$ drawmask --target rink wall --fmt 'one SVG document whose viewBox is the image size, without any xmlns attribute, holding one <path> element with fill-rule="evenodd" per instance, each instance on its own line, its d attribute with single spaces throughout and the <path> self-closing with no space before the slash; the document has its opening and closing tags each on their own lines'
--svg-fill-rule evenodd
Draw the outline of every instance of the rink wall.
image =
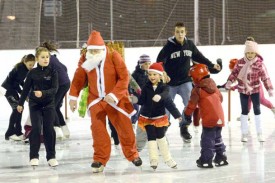
<svg viewBox="0 0 275 183">
<path fill-rule="evenodd" d="M 230 46 L 199 46 L 198 49 L 209 59 L 213 62 L 215 62 L 217 58 L 221 58 L 223 61 L 224 68 L 219 74 L 210 76 L 215 80 L 217 84 L 224 84 L 230 72 L 228 66 L 230 58 L 239 58 L 243 57 L 244 45 L 232 45 Z M 0 60 L 1 64 L 0 69 L 0 83 L 2 83 L 7 76 L 10 71 L 16 63 L 20 61 L 22 56 L 30 53 L 34 53 L 34 50 L 0 50 Z M 149 55 L 154 63 L 158 54 L 162 47 L 144 47 L 142 48 L 125 48 L 125 60 L 128 68 L 132 73 L 137 63 L 138 59 L 140 55 L 145 53 Z M 72 79 L 74 73 L 80 56 L 80 49 L 59 49 L 58 59 L 66 65 L 68 69 L 69 77 Z M 263 57 L 274 87 L 275 85 L 275 55 L 274 57 L 275 49 L 275 44 L 271 44 L 267 45 L 259 45 L 260 52 Z M 227 92 L 223 92 L 224 99 L 223 106 L 224 107 L 225 117 L 229 116 L 227 112 L 228 106 L 229 101 L 231 101 L 231 114 L 232 118 L 240 115 L 240 109 L 238 92 L 232 92 L 231 100 L 228 99 Z M 4 97 L 0 97 L 1 109 L 0 120 L 8 120 L 11 110 L 9 105 Z M 176 104 L 179 110 L 182 111 L 184 107 L 181 102 L 181 98 L 176 96 Z M 70 110 L 67 110 L 70 119 L 80 119 L 77 113 L 71 113 Z M 266 110 L 266 115 L 273 116 L 267 108 L 262 108 L 263 112 Z M 28 112 L 23 112 L 23 119 L 27 119 Z M 274 98 L 273 97 L 271 100 L 275 105 Z M 65 112 L 65 109 L 61 110 Z M 24 105 L 27 107 L 27 104 Z"/>
<path fill-rule="evenodd" d="M 213 62 L 215 62 L 217 58 L 221 58 L 223 60 L 224 68 L 220 74 L 212 76 L 218 85 L 225 82 L 230 72 L 228 68 L 228 63 L 231 58 L 239 58 L 243 57 L 244 45 L 229 45 L 227 46 L 198 46 L 198 49 L 209 59 Z M 2 82 L 15 64 L 20 61 L 22 56 L 30 53 L 34 53 L 34 50 L 0 50 L 0 59 L 1 63 L 0 70 L 0 82 Z M 142 47 L 140 48 L 125 48 L 125 59 L 128 69 L 132 72 L 136 66 L 139 56 L 144 53 L 149 55 L 154 63 L 158 54 L 162 47 Z M 78 62 L 80 54 L 80 49 L 59 49 L 58 59 L 67 66 L 70 78 L 72 78 Z M 274 83 L 275 79 L 275 72 L 273 71 L 275 67 L 275 44 L 269 44 L 265 45 L 259 45 L 259 49 L 261 54 L 268 69 L 271 78 Z"/>
</svg>

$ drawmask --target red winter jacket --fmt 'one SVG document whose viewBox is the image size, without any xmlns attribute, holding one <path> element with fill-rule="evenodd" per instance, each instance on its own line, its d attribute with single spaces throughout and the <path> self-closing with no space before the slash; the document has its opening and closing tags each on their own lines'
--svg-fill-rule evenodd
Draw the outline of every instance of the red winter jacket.
<svg viewBox="0 0 275 183">
<path fill-rule="evenodd" d="M 199 84 L 193 88 L 189 102 L 184 112 L 185 114 L 190 116 L 196 108 L 198 105 L 200 112 L 200 113 L 202 120 L 202 126 L 205 127 L 212 128 L 216 126 L 220 127 L 224 126 L 224 114 L 223 109 L 221 104 L 223 100 L 223 98 L 215 83 L 213 79 L 209 78 L 208 78 L 201 80 Z"/>
</svg>

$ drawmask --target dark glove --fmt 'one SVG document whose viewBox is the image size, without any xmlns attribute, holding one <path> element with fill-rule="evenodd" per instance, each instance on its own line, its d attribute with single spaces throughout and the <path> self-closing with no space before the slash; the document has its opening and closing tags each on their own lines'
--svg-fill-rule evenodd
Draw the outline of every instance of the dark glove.
<svg viewBox="0 0 275 183">
<path fill-rule="evenodd" d="M 191 116 L 187 115 L 184 114 L 184 118 L 183 118 L 182 122 L 179 123 L 179 127 L 189 125 L 193 122 L 192 121 Z"/>
<path fill-rule="evenodd" d="M 215 74 L 219 73 L 222 69 L 222 59 L 218 58 L 216 61 L 219 66 L 220 66 L 220 70 L 217 70 L 213 68 L 208 68 L 211 74 Z"/>
</svg>

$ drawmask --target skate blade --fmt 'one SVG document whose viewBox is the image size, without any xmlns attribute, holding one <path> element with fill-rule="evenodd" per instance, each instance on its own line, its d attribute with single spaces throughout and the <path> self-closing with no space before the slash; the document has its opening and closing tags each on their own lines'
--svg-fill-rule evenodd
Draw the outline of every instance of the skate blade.
<svg viewBox="0 0 275 183">
<path fill-rule="evenodd" d="M 223 161 L 219 163 L 215 163 L 215 166 L 218 167 L 224 166 L 228 165 L 228 162 L 227 161 Z"/>
</svg>

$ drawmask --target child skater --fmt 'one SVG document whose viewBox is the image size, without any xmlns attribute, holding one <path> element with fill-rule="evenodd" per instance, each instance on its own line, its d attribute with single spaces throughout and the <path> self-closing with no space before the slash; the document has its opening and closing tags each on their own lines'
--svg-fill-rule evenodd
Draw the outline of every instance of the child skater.
<svg viewBox="0 0 275 183">
<path fill-rule="evenodd" d="M 8 129 L 7 130 L 5 134 L 5 139 L 7 140 L 11 139 L 12 140 L 17 140 L 15 141 L 23 140 L 22 126 L 21 125 L 22 113 L 17 112 L 17 108 L 19 97 L 22 91 L 20 87 L 23 87 L 25 78 L 26 78 L 28 72 L 34 67 L 35 61 L 35 57 L 33 54 L 29 54 L 24 56 L 21 60 L 21 62 L 17 63 L 14 68 L 10 72 L 5 80 L 2 84 L 2 87 L 6 89 L 6 91 L 5 96 L 7 100 L 12 108 L 12 112 L 10 116 Z"/>
<path fill-rule="evenodd" d="M 148 80 L 148 71 L 149 67 L 151 64 L 151 59 L 149 55 L 143 54 L 139 57 L 139 59 L 134 71 L 133 70 L 132 76 L 136 81 L 140 87 L 142 89 Z M 137 125 L 136 132 L 136 138 L 137 148 L 139 152 L 145 147 L 147 140 L 147 136 L 145 131 L 143 130 Z M 139 108 L 141 107 L 137 104 L 134 104 L 134 107 L 137 112 L 135 115 L 133 115 L 131 119 L 133 124 L 135 124 L 138 119 L 140 112 Z M 140 92 L 129 92 L 132 93 L 136 96 L 140 96 Z"/>
<path fill-rule="evenodd" d="M 23 111 L 24 102 L 29 95 L 29 104 L 30 116 L 32 127 L 29 138 L 30 148 L 30 166 L 39 166 L 39 161 L 40 137 L 41 129 L 43 129 L 44 142 L 46 151 L 46 158 L 48 162 L 49 166 L 54 167 L 59 164 L 55 158 L 55 147 L 56 139 L 54 130 L 53 125 L 55 118 L 55 105 L 54 101 L 55 97 L 58 87 L 58 76 L 56 71 L 49 66 L 50 53 L 47 48 L 43 47 L 37 47 L 35 55 L 36 59 L 38 62 L 37 67 L 31 70 L 28 75 L 25 83 L 23 89 L 22 94 L 19 100 L 19 104 L 17 107 L 18 113 Z"/>
<path fill-rule="evenodd" d="M 224 114 L 223 109 L 221 105 L 223 98 L 213 79 L 210 78 L 210 73 L 206 65 L 202 64 L 196 64 L 191 67 L 189 73 L 193 81 L 194 87 L 192 90 L 190 99 L 187 106 L 184 111 L 184 120 L 191 124 L 191 116 L 198 105 L 202 121 L 202 128 L 203 126 L 201 137 L 201 154 L 200 158 L 196 162 L 198 167 L 203 168 L 213 168 L 212 162 L 214 157 L 214 162 L 216 166 L 222 166 L 228 164 L 226 155 L 225 154 L 225 149 L 226 147 L 223 142 L 221 132 L 224 125 Z"/>
<path fill-rule="evenodd" d="M 248 133 L 248 111 L 249 113 L 248 102 L 249 98 L 251 98 L 253 104 L 253 108 L 255 117 L 255 122 L 258 139 L 259 142 L 264 142 L 264 139 L 262 135 L 261 117 L 260 104 L 260 86 L 262 81 L 270 97 L 274 96 L 273 95 L 273 87 L 269 76 L 267 70 L 259 53 L 258 49 L 258 45 L 255 41 L 251 40 L 246 40 L 245 45 L 244 57 L 238 61 L 236 65 L 231 73 L 225 86 L 228 89 L 230 89 L 233 82 L 237 80 L 238 82 L 238 90 L 240 94 L 240 98 L 242 111 L 240 119 L 241 123 L 241 130 L 242 136 L 241 141 L 246 142 L 248 141 L 247 137 Z"/>
<path fill-rule="evenodd" d="M 155 170 L 157 168 L 159 155 L 158 154 L 158 148 L 164 160 L 167 165 L 172 168 L 177 168 L 177 163 L 172 159 L 165 134 L 166 128 L 169 124 L 168 117 L 165 112 L 165 107 L 173 116 L 173 117 L 179 121 L 181 121 L 181 115 L 172 100 L 169 96 L 168 92 L 169 92 L 168 86 L 164 84 L 161 80 L 164 70 L 161 63 L 154 63 L 149 67 L 148 74 L 149 81 L 145 85 L 142 89 L 141 96 L 139 97 L 138 104 L 142 106 L 141 109 L 138 124 L 141 128 L 146 130 L 148 140 L 148 144 L 149 158 L 151 167 Z"/>
<path fill-rule="evenodd" d="M 260 87 L 259 91 L 260 97 L 260 104 L 270 109 L 273 114 L 275 115 L 275 108 L 271 101 L 270 101 L 266 98 L 265 98 L 262 84 L 260 81 Z M 229 64 L 229 68 L 232 73 L 232 69 L 233 70 L 235 66 L 238 61 L 238 59 L 234 58 L 236 59 L 231 59 Z M 249 96 L 248 103 L 248 112 L 250 112 L 252 104 L 251 98 Z M 238 85 L 235 85 L 229 89 L 234 90 L 238 88 Z M 218 87 L 223 88 L 224 88 L 226 83 L 223 85 L 217 87 L 220 88 Z M 240 121 L 240 117 L 238 117 L 237 120 Z M 248 115 L 248 120 L 250 120 L 249 116 Z M 254 42 L 254 39 L 253 40 Z"/>
</svg>

